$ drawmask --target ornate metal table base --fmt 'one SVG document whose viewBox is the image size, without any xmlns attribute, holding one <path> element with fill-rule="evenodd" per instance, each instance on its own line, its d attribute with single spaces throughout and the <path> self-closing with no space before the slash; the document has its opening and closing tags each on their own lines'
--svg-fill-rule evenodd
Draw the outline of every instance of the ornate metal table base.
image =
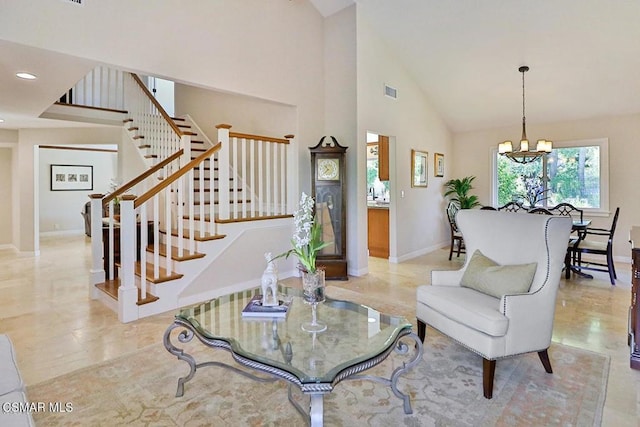
<svg viewBox="0 0 640 427">
<path fill-rule="evenodd" d="M 377 382 L 391 387 L 394 394 L 403 401 L 404 410 L 405 414 L 412 414 L 410 396 L 401 392 L 397 386 L 399 377 L 414 366 L 421 360 L 423 352 L 423 344 L 416 334 L 408 330 L 398 336 L 394 344 L 375 357 L 352 366 L 346 369 L 337 375 L 333 383 L 302 383 L 298 378 L 286 371 L 245 358 L 233 352 L 230 345 L 226 341 L 207 338 L 198 333 L 189 323 L 178 318 L 166 330 L 163 341 L 166 349 L 180 360 L 184 360 L 190 367 L 189 373 L 185 376 L 178 379 L 176 397 L 184 396 L 184 384 L 192 379 L 197 369 L 206 366 L 216 366 L 225 368 L 257 381 L 270 382 L 282 379 L 289 381 L 288 398 L 291 403 L 312 427 L 318 427 L 323 425 L 323 400 L 324 394 L 330 393 L 336 384 L 343 380 L 363 379 Z M 177 336 L 179 343 L 188 343 L 195 337 L 208 347 L 224 349 L 230 353 L 235 361 L 241 365 L 271 375 L 269 378 L 260 377 L 224 363 L 212 361 L 197 364 L 193 357 L 171 343 L 171 333 L 175 328 L 184 328 Z M 408 354 L 412 347 L 401 340 L 405 338 L 415 341 L 413 358 L 394 370 L 390 378 L 358 374 L 379 364 L 383 361 L 394 351 L 399 354 Z M 303 393 L 310 396 L 310 409 L 308 413 L 294 400 L 292 393 L 292 385 L 296 385 Z M 286 362 L 290 361 L 292 356 L 290 344 L 283 349 L 283 355 Z"/>
</svg>

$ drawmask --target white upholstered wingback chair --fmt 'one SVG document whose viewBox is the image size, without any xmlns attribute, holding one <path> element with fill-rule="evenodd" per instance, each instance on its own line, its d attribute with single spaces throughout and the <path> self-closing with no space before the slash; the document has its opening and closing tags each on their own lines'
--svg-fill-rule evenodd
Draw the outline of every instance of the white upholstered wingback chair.
<svg viewBox="0 0 640 427">
<path fill-rule="evenodd" d="M 496 359 L 537 351 L 546 372 L 553 373 L 547 351 L 551 341 L 556 296 L 572 224 L 571 218 L 567 217 L 500 212 L 481 210 L 460 210 L 456 218 L 467 248 L 467 257 L 463 269 L 455 271 L 432 271 L 431 284 L 418 287 L 416 313 L 419 337 L 424 341 L 427 324 L 483 357 L 483 395 L 489 400 L 492 396 Z M 467 286 L 472 271 L 477 271 L 475 265 L 465 273 L 476 250 L 499 266 L 491 267 L 492 272 L 482 276 L 485 282 L 483 286 L 492 285 L 495 276 L 496 287 L 502 286 L 501 290 L 492 289 L 492 293 L 507 293 L 496 297 Z M 510 276 L 516 282 L 520 281 L 520 267 L 529 263 L 529 279 L 531 284 L 529 290 L 511 291 L 507 289 L 511 284 Z"/>
</svg>

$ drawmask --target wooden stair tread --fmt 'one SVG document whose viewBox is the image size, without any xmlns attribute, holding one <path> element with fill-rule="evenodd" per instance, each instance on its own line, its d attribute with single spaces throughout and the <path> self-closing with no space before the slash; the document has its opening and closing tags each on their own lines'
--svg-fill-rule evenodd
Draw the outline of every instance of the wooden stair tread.
<svg viewBox="0 0 640 427">
<path fill-rule="evenodd" d="M 227 236 L 223 234 L 212 234 L 205 232 L 201 237 L 199 232 L 194 236 L 194 240 L 199 241 L 205 241 L 216 240 L 221 239 Z M 184 229 L 183 232 L 183 238 L 189 239 L 190 235 L 189 230 Z M 178 229 L 172 229 L 170 234 L 174 237 L 178 237 Z M 166 230 L 160 230 L 161 233 L 166 234 Z"/>
<path fill-rule="evenodd" d="M 142 135 L 137 135 L 131 138 L 135 140 L 139 139 L 143 139 L 146 138 Z"/>
<path fill-rule="evenodd" d="M 281 214 L 283 215 L 278 215 L 256 216 L 250 216 L 237 218 L 227 219 L 222 219 L 216 218 L 214 222 L 222 224 L 229 223 L 246 222 L 255 221 L 275 219 L 286 218 L 290 218 L 294 216 L 291 214 Z"/>
<path fill-rule="evenodd" d="M 272 215 L 259 215 L 256 211 L 252 214 L 249 212 L 247 216 L 228 219 L 220 219 L 217 217 L 215 217 L 215 223 L 228 223 L 245 222 L 267 220 L 273 219 L 288 218 L 294 216 L 290 214 Z M 210 222 L 210 214 L 204 214 L 204 222 Z M 200 215 L 196 213 L 193 217 L 194 221 L 200 221 Z M 187 214 L 182 216 L 184 220 L 189 220 L 190 216 Z"/>
<path fill-rule="evenodd" d="M 193 202 L 194 206 L 199 206 L 200 204 L 209 205 L 211 204 L 210 201 L 205 201 L 202 203 L 199 201 L 195 201 Z M 251 200 L 249 199 L 247 200 L 238 200 L 238 204 L 243 203 L 248 204 L 246 203 L 251 203 Z M 218 205 L 220 201 L 216 200 L 214 201 L 214 205 Z M 231 204 L 234 202 L 231 200 L 228 202 Z"/>
<path fill-rule="evenodd" d="M 134 131 L 139 130 L 139 127 L 136 126 L 128 128 L 128 131 Z"/>
<path fill-rule="evenodd" d="M 94 286 L 104 292 L 112 298 L 117 301 L 118 299 L 118 289 L 120 285 L 120 279 L 116 279 L 112 280 L 108 280 L 102 283 L 97 284 Z M 142 299 L 142 292 L 138 287 L 138 298 L 137 305 L 141 305 L 153 302 L 158 300 L 159 298 L 147 291 L 145 299 Z"/>
<path fill-rule="evenodd" d="M 154 267 L 152 263 L 145 263 L 146 269 L 146 280 L 152 283 L 156 284 L 179 279 L 183 277 L 183 274 L 173 272 L 169 272 L 163 267 L 159 267 L 159 277 L 155 278 L 153 277 L 154 273 Z M 141 277 L 141 263 L 136 261 L 135 266 L 135 274 L 139 277 Z"/>
<path fill-rule="evenodd" d="M 185 120 L 184 118 L 176 117 L 172 117 L 170 118 L 174 121 L 179 121 L 184 122 Z"/>
<path fill-rule="evenodd" d="M 183 255 L 181 256 L 178 255 L 178 247 L 172 246 L 171 249 L 171 259 L 177 261 L 184 261 L 201 258 L 205 257 L 206 255 L 202 253 L 196 252 L 190 254 L 187 249 L 183 249 Z M 166 257 L 166 245 L 159 245 L 159 255 Z M 154 247 L 150 244 L 146 249 L 150 253 L 154 253 Z"/>
<path fill-rule="evenodd" d="M 142 149 L 151 148 L 151 145 L 149 144 L 142 144 L 144 145 L 139 145 L 138 148 Z"/>
<path fill-rule="evenodd" d="M 192 155 L 191 158 L 191 160 L 195 160 L 200 155 Z M 193 150 L 191 151 L 196 151 L 201 152 L 199 151 L 205 152 L 206 150 L 191 149 Z M 205 162 L 209 162 L 210 160 L 210 158 L 206 158 L 202 161 Z M 214 158 L 214 162 L 218 162 L 218 158 Z M 195 166 L 194 169 L 197 169 L 198 167 L 199 166 Z"/>
</svg>

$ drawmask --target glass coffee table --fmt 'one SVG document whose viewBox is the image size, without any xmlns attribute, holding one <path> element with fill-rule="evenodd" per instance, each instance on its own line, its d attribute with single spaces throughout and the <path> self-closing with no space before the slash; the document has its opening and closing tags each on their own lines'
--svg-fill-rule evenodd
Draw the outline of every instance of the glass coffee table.
<svg viewBox="0 0 640 427">
<path fill-rule="evenodd" d="M 300 324 L 310 321 L 311 309 L 302 299 L 302 290 L 279 286 L 280 299 L 291 299 L 291 305 L 285 318 L 254 317 L 248 318 L 242 316 L 242 310 L 254 295 L 261 294 L 259 289 L 240 292 L 181 309 L 164 334 L 164 345 L 169 352 L 190 365 L 190 373 L 178 379 L 177 397 L 184 395 L 184 384 L 192 379 L 197 369 L 206 366 L 223 367 L 259 381 L 271 381 L 283 379 L 289 382 L 288 398 L 299 413 L 314 427 L 323 425 L 323 395 L 331 392 L 340 381 L 348 379 L 363 379 L 375 381 L 391 387 L 394 394 L 403 401 L 405 414 L 412 414 L 410 396 L 401 392 L 397 385 L 399 377 L 418 363 L 422 356 L 422 343 L 405 318 L 381 313 L 364 305 L 328 298 L 318 306 L 318 318 L 328 324 L 325 332 L 311 333 L 303 331 Z M 177 328 L 183 329 L 173 337 L 180 343 L 190 342 L 194 336 L 205 346 L 227 350 L 239 365 L 269 375 L 268 379 L 249 371 L 217 361 L 196 362 L 195 358 L 172 343 L 172 331 Z M 379 364 L 394 352 L 407 359 L 386 378 L 359 374 Z M 296 386 L 305 394 L 310 395 L 310 408 L 307 412 L 292 398 L 292 386 Z"/>
</svg>

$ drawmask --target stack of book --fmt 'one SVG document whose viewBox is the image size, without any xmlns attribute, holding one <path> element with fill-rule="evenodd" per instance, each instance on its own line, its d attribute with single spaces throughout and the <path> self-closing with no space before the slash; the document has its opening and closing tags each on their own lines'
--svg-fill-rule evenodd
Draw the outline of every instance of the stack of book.
<svg viewBox="0 0 640 427">
<path fill-rule="evenodd" d="M 262 306 L 262 295 L 255 295 L 244 308 L 242 312 L 242 317 L 274 317 L 283 318 L 287 316 L 288 310 L 291 304 L 291 300 L 284 301 L 279 299 L 279 305 L 275 306 Z"/>
</svg>

